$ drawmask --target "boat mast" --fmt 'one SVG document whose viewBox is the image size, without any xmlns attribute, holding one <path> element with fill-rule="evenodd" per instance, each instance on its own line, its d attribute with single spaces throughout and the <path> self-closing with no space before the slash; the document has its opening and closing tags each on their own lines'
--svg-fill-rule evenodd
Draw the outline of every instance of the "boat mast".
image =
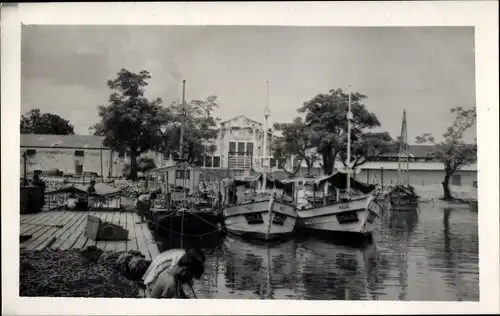
<svg viewBox="0 0 500 316">
<path fill-rule="evenodd" d="M 349 91 L 348 107 L 347 118 L 348 122 L 347 127 L 347 156 L 346 160 L 347 168 L 346 166 L 347 180 L 347 192 L 351 191 L 350 190 L 350 185 L 351 163 L 351 122 L 352 118 L 351 105 L 351 85 L 349 85 Z"/>
<path fill-rule="evenodd" d="M 267 176 L 268 156 L 267 158 L 268 152 L 268 117 L 270 116 L 269 101 L 269 94 L 268 81 L 266 81 L 266 103 L 264 111 L 265 121 L 264 132 L 263 151 L 264 161 L 263 159 L 264 164 L 263 183 L 262 189 L 263 187 L 263 191 L 265 194 L 267 187 Z"/>
<path fill-rule="evenodd" d="M 185 86 L 186 80 L 183 80 L 182 96 L 181 115 L 181 121 L 179 149 L 180 159 L 179 161 L 182 163 L 183 177 L 183 189 L 184 203 L 188 204 L 187 203 L 186 180 L 186 166 L 184 162 L 183 142 L 184 130 L 184 122 L 186 114 L 185 103 Z M 184 211 L 183 209 L 181 219 L 181 241 L 180 246 L 183 250 L 183 241 L 184 219 Z"/>
<path fill-rule="evenodd" d="M 406 175 L 405 171 L 407 171 L 409 167 L 407 153 L 408 155 L 407 140 L 407 129 L 406 116 L 406 112 L 404 109 L 403 115 L 400 140 L 400 145 L 398 161 L 398 185 L 405 185 L 407 181 L 406 180 Z"/>
</svg>

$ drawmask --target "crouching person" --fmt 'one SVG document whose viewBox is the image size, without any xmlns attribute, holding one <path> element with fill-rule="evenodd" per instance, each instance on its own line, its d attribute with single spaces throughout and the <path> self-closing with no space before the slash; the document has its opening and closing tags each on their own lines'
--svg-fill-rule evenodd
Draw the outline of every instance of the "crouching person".
<svg viewBox="0 0 500 316">
<path fill-rule="evenodd" d="M 152 266 L 160 267 L 166 263 L 168 264 L 162 269 L 149 269 L 150 271 L 146 272 L 146 278 L 145 287 L 146 285 L 145 293 L 147 298 L 189 298 L 183 290 L 183 285 L 187 285 L 192 289 L 194 279 L 200 279 L 204 272 L 204 266 L 205 258 L 203 254 L 200 250 L 190 250 L 172 250 L 172 258 L 163 257 L 157 262 L 153 262 Z"/>
</svg>

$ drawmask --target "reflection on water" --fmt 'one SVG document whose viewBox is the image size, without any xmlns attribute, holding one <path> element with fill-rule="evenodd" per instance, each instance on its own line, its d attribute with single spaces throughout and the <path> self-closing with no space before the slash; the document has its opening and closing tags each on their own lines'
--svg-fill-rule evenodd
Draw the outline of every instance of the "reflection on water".
<svg viewBox="0 0 500 316">
<path fill-rule="evenodd" d="M 444 301 L 479 300 L 478 245 L 477 214 L 466 209 L 438 209 L 429 204 L 420 204 L 421 211 L 399 212 L 384 211 L 379 228 L 375 233 L 373 243 L 359 247 L 339 245 L 331 241 L 308 237 L 298 237 L 292 240 L 271 244 L 253 243 L 229 236 L 210 242 L 203 241 L 197 245 L 205 249 L 207 256 L 206 274 L 194 285 L 198 297 L 205 298 L 341 300 L 437 300 Z"/>
</svg>

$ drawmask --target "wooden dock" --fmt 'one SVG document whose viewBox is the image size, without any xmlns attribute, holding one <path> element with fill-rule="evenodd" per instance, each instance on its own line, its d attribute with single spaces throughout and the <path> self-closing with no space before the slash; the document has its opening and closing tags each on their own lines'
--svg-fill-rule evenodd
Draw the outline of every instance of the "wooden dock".
<svg viewBox="0 0 500 316">
<path fill-rule="evenodd" d="M 136 224 L 140 219 L 134 212 L 108 211 L 77 211 L 55 210 L 49 210 L 34 214 L 22 214 L 20 222 L 20 231 L 21 235 L 32 235 L 32 238 L 22 243 L 21 248 L 28 250 L 38 250 L 42 249 L 55 238 L 55 241 L 50 244 L 50 249 L 83 249 L 89 246 L 95 246 L 107 251 L 116 251 L 116 252 L 133 250 L 139 251 L 148 259 L 154 259 L 159 253 L 159 249 L 147 224 L 147 223 Z M 86 228 L 88 215 L 92 215 L 100 218 L 101 220 L 119 225 L 129 230 L 129 240 L 123 241 L 94 241 L 86 237 L 84 232 Z"/>
</svg>

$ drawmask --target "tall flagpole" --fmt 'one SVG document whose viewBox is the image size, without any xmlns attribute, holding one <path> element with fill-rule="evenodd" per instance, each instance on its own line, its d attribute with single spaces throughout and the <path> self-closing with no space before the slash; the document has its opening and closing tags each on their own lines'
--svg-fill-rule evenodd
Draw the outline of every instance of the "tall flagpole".
<svg viewBox="0 0 500 316">
<path fill-rule="evenodd" d="M 264 134 L 263 151 L 264 161 L 263 159 L 264 164 L 263 183 L 263 191 L 265 194 L 267 187 L 267 176 L 268 156 L 267 158 L 268 152 L 268 117 L 270 116 L 269 101 L 269 94 L 268 81 L 266 81 L 266 103 L 264 111 L 265 121 Z"/>
<path fill-rule="evenodd" d="M 350 190 L 351 158 L 351 122 L 352 118 L 351 105 L 351 85 L 349 85 L 349 91 L 348 107 L 347 118 L 348 122 L 347 129 L 347 169 L 346 167 L 347 175 L 347 192 L 351 191 Z"/>
</svg>

